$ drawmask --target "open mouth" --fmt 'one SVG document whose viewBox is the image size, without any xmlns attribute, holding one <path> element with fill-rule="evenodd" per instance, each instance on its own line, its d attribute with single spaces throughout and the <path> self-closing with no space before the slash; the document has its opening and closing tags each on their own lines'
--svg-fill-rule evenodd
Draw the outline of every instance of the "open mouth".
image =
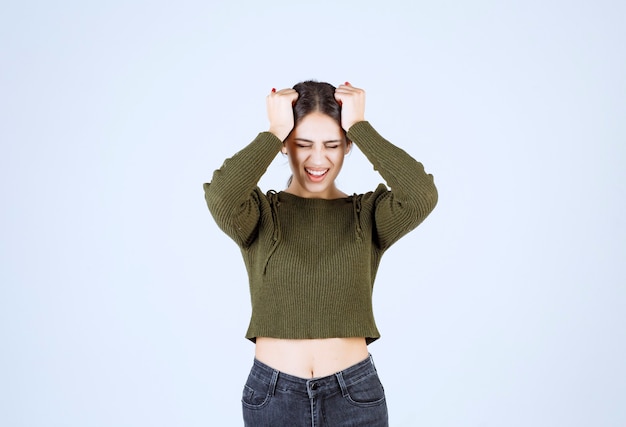
<svg viewBox="0 0 626 427">
<path fill-rule="evenodd" d="M 305 168 L 305 170 L 310 179 L 314 181 L 321 181 L 325 176 L 328 173 L 329 169 L 320 169 L 322 170 Z"/>
</svg>

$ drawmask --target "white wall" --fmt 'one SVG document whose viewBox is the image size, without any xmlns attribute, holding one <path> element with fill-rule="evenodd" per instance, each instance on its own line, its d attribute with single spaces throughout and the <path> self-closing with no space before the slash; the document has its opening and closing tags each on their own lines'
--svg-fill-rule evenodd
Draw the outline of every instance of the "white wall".
<svg viewBox="0 0 626 427">
<path fill-rule="evenodd" d="M 375 294 L 376 316 L 383 338 L 370 347 L 387 391 L 392 426 L 623 426 L 626 422 L 625 268 L 626 52 L 623 2 L 514 1 L 510 2 L 298 1 L 112 1 L 102 2 L 56 1 L 8 1 L 0 9 L 0 420 L 2 426 L 240 426 L 240 392 L 253 357 L 253 346 L 243 338 L 249 315 L 247 280 L 237 247 L 217 228 L 205 207 L 201 185 L 223 161 L 267 128 L 264 98 L 272 87 L 286 87 L 309 78 L 340 84 L 347 80 L 368 92 L 367 117 L 382 134 L 417 157 L 435 177 L 440 193 L 439 206 L 422 225 L 392 248 L 382 263 Z M 352 193 L 372 189 L 380 180 L 358 150 L 349 157 L 340 181 L 343 190 Z M 290 171 L 280 156 L 260 185 L 281 190 Z"/>
</svg>

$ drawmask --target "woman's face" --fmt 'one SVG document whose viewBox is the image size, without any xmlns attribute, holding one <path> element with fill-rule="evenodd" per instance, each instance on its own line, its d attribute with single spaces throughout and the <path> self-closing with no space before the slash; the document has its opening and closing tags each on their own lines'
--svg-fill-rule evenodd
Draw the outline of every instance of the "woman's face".
<svg viewBox="0 0 626 427">
<path fill-rule="evenodd" d="M 343 131 L 337 122 L 328 115 L 318 112 L 313 112 L 303 117 L 285 142 L 283 150 L 288 156 L 293 176 L 287 192 L 302 197 L 330 199 L 337 198 L 344 196 L 335 186 L 335 180 L 341 170 L 345 156 L 349 150 Z"/>
</svg>

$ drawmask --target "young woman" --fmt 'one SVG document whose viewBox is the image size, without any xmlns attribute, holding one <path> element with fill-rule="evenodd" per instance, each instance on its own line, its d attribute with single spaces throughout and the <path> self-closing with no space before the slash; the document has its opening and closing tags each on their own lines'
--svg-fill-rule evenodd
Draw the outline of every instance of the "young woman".
<svg viewBox="0 0 626 427">
<path fill-rule="evenodd" d="M 260 133 L 255 140 L 224 163 L 214 174 L 211 183 L 204 185 L 207 204 L 219 227 L 237 243 L 241 250 L 249 277 L 252 313 L 246 337 L 256 343 L 254 363 L 243 391 L 242 402 L 245 426 L 271 426 L 388 426 L 385 395 L 367 346 L 379 337 L 372 310 L 372 288 L 382 255 L 392 244 L 423 221 L 437 203 L 437 193 L 432 176 L 424 172 L 423 166 L 402 150 L 381 137 L 365 119 L 365 92 L 347 83 L 336 88 L 327 83 L 307 81 L 295 85 L 293 89 L 274 90 L 266 97 L 270 131 Z M 353 143 L 359 147 L 390 187 L 381 184 L 372 192 L 348 195 L 337 188 L 335 180 Z M 292 175 L 286 191 L 263 193 L 256 185 L 279 151 L 288 157 Z"/>
</svg>

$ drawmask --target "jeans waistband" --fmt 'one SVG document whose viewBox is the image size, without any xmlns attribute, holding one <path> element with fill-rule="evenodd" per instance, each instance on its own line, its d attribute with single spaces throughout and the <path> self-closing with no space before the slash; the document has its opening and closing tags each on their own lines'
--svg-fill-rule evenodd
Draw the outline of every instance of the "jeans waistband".
<svg viewBox="0 0 626 427">
<path fill-rule="evenodd" d="M 270 385 L 269 393 L 273 395 L 276 389 L 297 394 L 301 394 L 309 398 L 313 398 L 322 394 L 327 395 L 337 392 L 347 395 L 347 387 L 359 381 L 363 378 L 372 374 L 376 374 L 376 369 L 371 354 L 367 358 L 360 362 L 334 374 L 322 377 L 307 379 L 287 374 L 279 371 L 255 359 L 250 375 L 251 375 Z"/>
</svg>

